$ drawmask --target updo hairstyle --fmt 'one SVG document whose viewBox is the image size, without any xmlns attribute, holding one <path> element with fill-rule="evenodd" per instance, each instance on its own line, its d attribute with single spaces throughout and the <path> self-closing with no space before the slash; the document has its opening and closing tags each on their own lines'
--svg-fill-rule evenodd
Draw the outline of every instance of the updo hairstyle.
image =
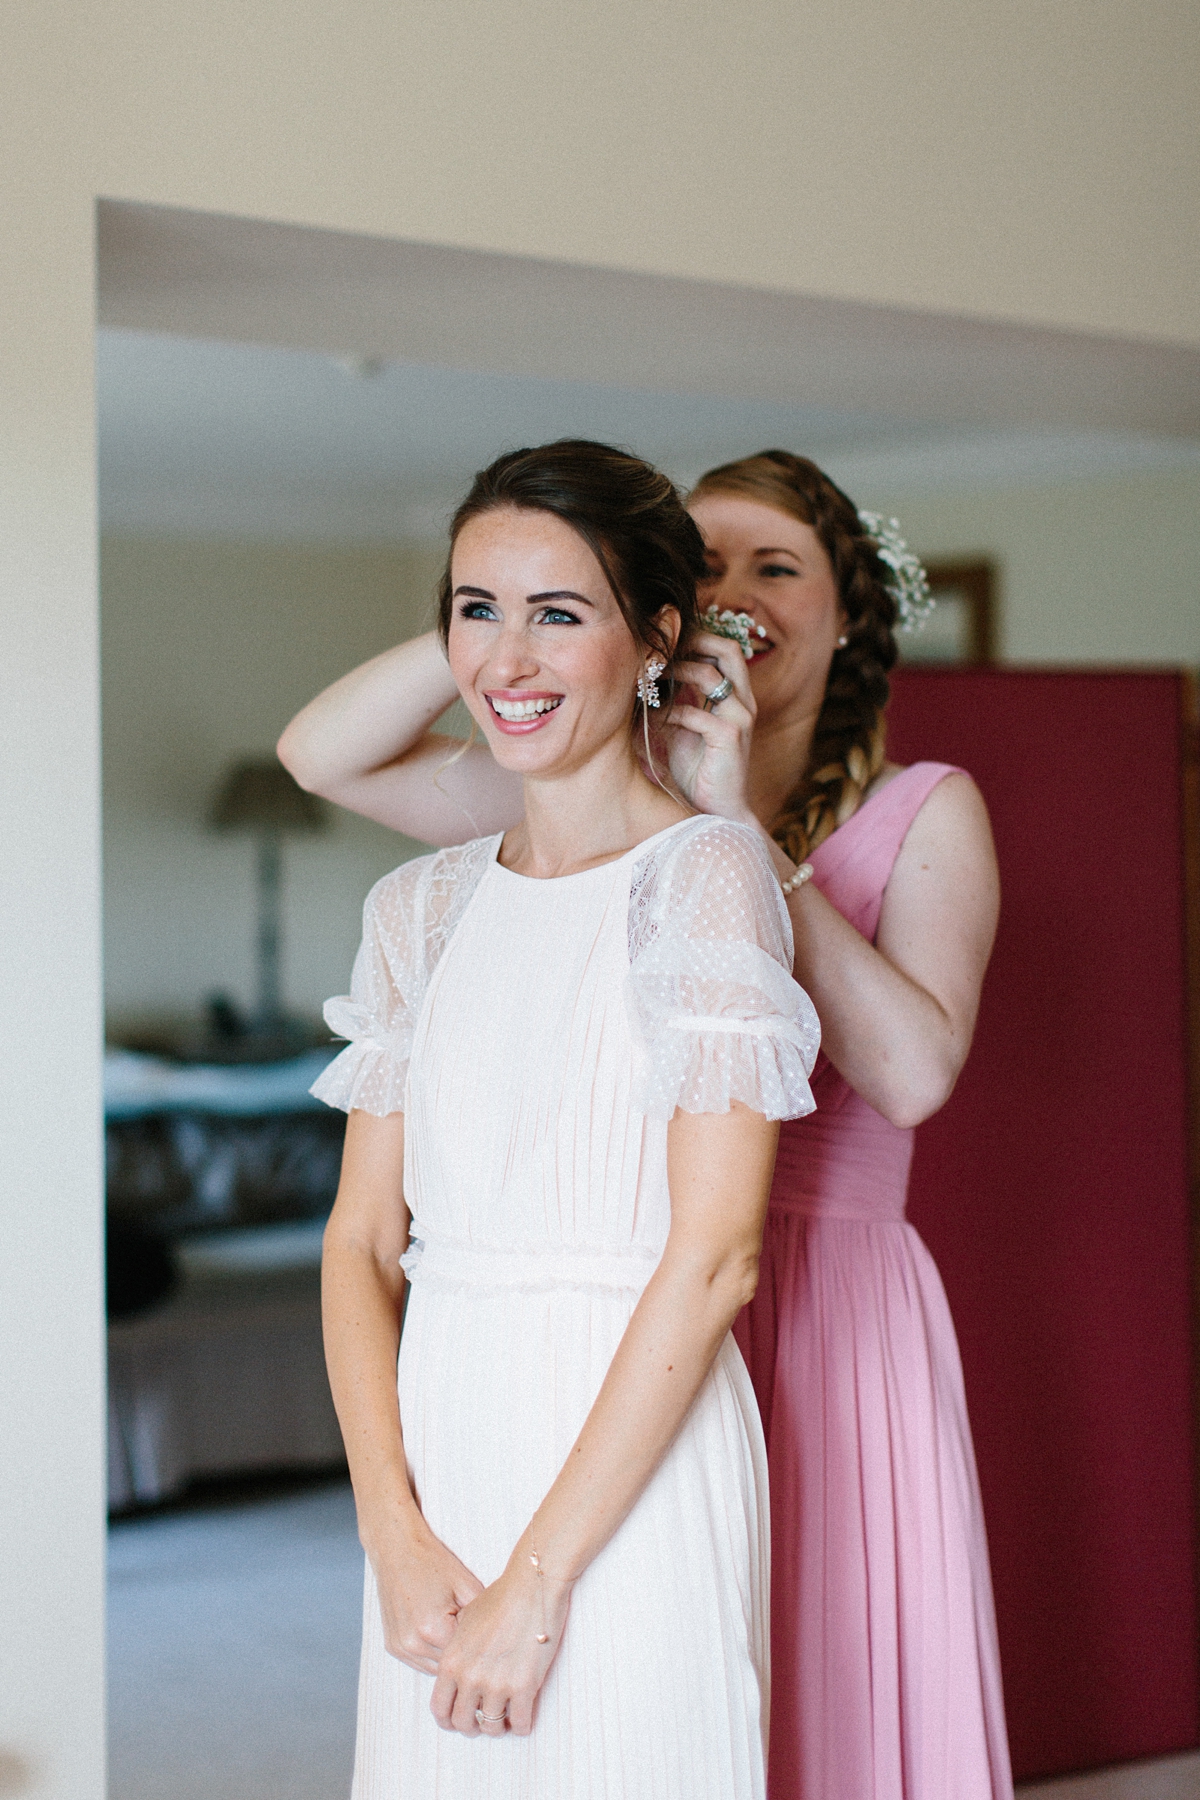
<svg viewBox="0 0 1200 1800">
<path fill-rule="evenodd" d="M 889 697 L 888 672 L 896 662 L 896 603 L 886 585 L 889 573 L 858 516 L 856 505 L 811 460 L 779 450 L 768 450 L 710 470 L 696 483 L 691 500 L 720 493 L 756 501 L 812 527 L 828 554 L 846 617 L 847 646 L 835 650 L 809 757 L 770 832 L 792 860 L 799 863 L 836 828 L 852 816 L 885 759 L 884 711 Z"/>
<path fill-rule="evenodd" d="M 586 440 L 562 439 L 544 446 L 508 452 L 476 475 L 470 490 L 454 514 L 450 530 L 451 553 L 460 531 L 470 520 L 503 507 L 550 513 L 574 529 L 594 553 L 637 645 L 669 663 L 673 648 L 657 616 L 668 606 L 679 612 L 684 633 L 697 627 L 696 585 L 706 572 L 703 538 L 669 478 L 647 463 L 617 448 Z M 449 558 L 438 588 L 438 626 L 445 645 L 452 617 L 452 578 Z"/>
</svg>

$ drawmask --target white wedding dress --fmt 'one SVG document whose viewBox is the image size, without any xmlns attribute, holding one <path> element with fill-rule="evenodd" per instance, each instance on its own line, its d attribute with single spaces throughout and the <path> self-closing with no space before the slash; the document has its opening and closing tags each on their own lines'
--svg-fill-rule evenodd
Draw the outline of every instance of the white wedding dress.
<svg viewBox="0 0 1200 1800">
<path fill-rule="evenodd" d="M 406 863 L 371 891 L 350 997 L 328 1003 L 329 1025 L 352 1041 L 312 1090 L 335 1106 L 406 1115 L 405 1194 L 414 1219 L 405 1265 L 411 1286 L 398 1367 L 400 1409 L 412 1485 L 430 1526 L 485 1584 L 495 1579 L 573 1445 L 668 1234 L 667 1122 L 674 1110 L 723 1112 L 736 1099 L 776 1119 L 805 1114 L 819 1031 L 811 1004 L 792 979 L 790 922 L 766 849 L 749 829 L 707 817 L 682 821 L 605 866 L 555 880 L 523 878 L 497 864 L 498 837 Z M 730 1336 L 673 1445 L 628 1518 L 576 1585 L 563 1643 L 540 1696 L 532 1735 L 468 1738 L 439 1730 L 428 1708 L 433 1681 L 386 1654 L 372 1574 L 367 1567 L 354 1800 L 762 1800 L 768 1695 L 768 1514 L 763 1432 L 744 1363 Z"/>
</svg>

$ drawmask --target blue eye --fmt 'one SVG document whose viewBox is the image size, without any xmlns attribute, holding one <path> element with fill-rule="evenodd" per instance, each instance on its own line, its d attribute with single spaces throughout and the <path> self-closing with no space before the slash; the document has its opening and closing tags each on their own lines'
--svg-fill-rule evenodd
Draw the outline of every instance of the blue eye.
<svg viewBox="0 0 1200 1800">
<path fill-rule="evenodd" d="M 489 602 L 481 600 L 466 600 L 461 607 L 459 616 L 464 619 L 494 619 L 496 615 L 493 608 Z"/>
<path fill-rule="evenodd" d="M 574 625 L 580 623 L 578 616 L 562 608 L 556 607 L 548 607 L 539 615 L 539 622 L 551 624 L 565 624 Z"/>
</svg>

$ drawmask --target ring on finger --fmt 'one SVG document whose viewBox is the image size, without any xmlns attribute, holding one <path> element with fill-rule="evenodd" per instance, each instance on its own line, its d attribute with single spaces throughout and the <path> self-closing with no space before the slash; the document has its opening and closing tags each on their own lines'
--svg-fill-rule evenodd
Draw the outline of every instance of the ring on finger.
<svg viewBox="0 0 1200 1800">
<path fill-rule="evenodd" d="M 706 696 L 704 703 L 704 710 L 712 711 L 727 698 L 733 692 L 734 684 L 728 677 L 724 677 L 715 689 Z"/>
<path fill-rule="evenodd" d="M 496 1715 L 486 1713 L 482 1708 L 476 1708 L 475 1713 L 476 1722 L 481 1726 L 490 1725 L 503 1725 L 507 1723 L 507 1709 Z"/>
</svg>

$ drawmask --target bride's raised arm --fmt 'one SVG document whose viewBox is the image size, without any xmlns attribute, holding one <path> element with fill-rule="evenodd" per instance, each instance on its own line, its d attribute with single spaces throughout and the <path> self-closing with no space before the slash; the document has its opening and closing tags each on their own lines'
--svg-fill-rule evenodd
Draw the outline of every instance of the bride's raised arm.
<svg viewBox="0 0 1200 1800">
<path fill-rule="evenodd" d="M 318 695 L 292 719 L 276 745 L 279 758 L 301 786 L 362 815 L 426 843 L 443 847 L 512 827 L 523 816 L 522 780 L 497 764 L 485 744 L 476 743 L 463 750 L 459 739 L 429 729 L 458 695 L 436 632 L 431 631 L 394 647 L 349 672 Z"/>
</svg>

